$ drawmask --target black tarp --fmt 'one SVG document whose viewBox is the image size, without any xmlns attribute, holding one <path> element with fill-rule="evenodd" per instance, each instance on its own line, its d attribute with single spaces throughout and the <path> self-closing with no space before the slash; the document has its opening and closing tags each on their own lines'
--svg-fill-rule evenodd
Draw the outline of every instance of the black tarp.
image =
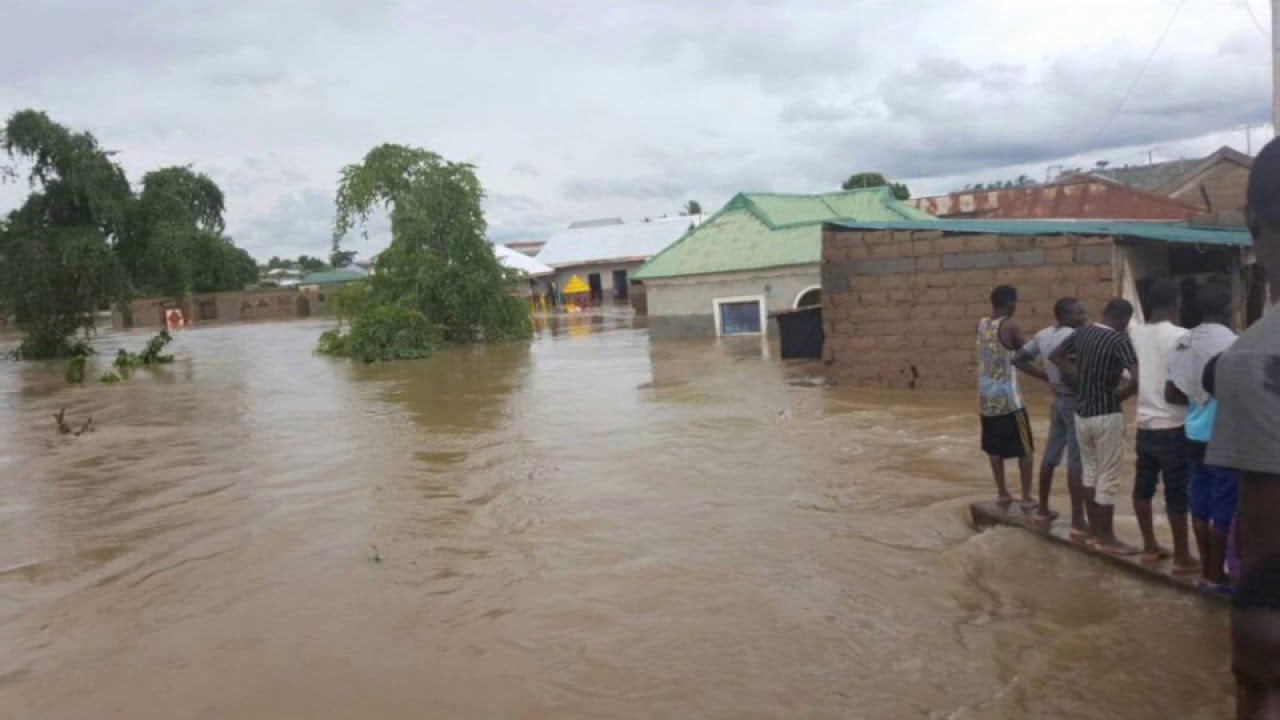
<svg viewBox="0 0 1280 720">
<path fill-rule="evenodd" d="M 822 358 L 824 336 L 821 305 L 817 305 L 778 313 L 775 316 L 779 328 L 782 358 Z"/>
</svg>

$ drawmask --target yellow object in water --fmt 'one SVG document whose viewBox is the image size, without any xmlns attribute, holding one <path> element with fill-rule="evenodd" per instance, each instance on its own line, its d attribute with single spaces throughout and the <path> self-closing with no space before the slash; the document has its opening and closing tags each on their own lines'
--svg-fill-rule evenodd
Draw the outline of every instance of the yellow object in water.
<svg viewBox="0 0 1280 720">
<path fill-rule="evenodd" d="M 575 273 L 565 285 L 561 291 L 565 295 L 569 295 L 590 292 L 590 287 L 579 277 Z"/>
</svg>

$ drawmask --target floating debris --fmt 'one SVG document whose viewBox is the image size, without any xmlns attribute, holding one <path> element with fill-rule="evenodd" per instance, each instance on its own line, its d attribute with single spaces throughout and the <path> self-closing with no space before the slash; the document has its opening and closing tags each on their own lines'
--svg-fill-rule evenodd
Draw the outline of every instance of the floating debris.
<svg viewBox="0 0 1280 720">
<path fill-rule="evenodd" d="M 78 436 L 95 430 L 92 415 L 76 429 L 71 425 L 66 422 L 65 417 L 66 410 L 64 408 L 54 415 L 58 435 L 69 435 Z"/>
</svg>

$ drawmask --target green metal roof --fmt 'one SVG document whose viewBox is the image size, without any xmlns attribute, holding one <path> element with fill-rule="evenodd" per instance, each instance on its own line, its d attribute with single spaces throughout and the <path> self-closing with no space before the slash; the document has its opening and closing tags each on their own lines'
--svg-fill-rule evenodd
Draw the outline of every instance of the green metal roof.
<svg viewBox="0 0 1280 720">
<path fill-rule="evenodd" d="M 318 272 L 309 274 L 301 278 L 298 282 L 299 285 L 328 284 L 348 282 L 365 279 L 368 276 L 363 272 L 344 269 Z"/>
<path fill-rule="evenodd" d="M 1253 243 L 1248 231 L 1194 226 L 1178 223 L 1103 221 L 1070 221 L 995 219 L 984 220 L 940 219 L 888 222 L 868 222 L 840 219 L 829 224 L 852 229 L 869 230 L 935 231 L 955 233 L 1014 235 L 1103 235 L 1182 244 L 1248 247 Z"/>
<path fill-rule="evenodd" d="M 759 193 L 740 193 L 706 221 L 685 233 L 679 240 L 654 257 L 633 275 L 636 280 L 727 272 L 818 263 L 820 259 L 822 223 L 853 218 L 864 220 L 911 220 L 929 218 L 928 214 L 893 198 L 888 188 L 882 187 L 811 195 Z"/>
</svg>

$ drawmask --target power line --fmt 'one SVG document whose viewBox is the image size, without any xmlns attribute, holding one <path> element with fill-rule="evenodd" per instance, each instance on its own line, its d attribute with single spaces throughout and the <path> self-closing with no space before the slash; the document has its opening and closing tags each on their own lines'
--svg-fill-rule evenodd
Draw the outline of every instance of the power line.
<svg viewBox="0 0 1280 720">
<path fill-rule="evenodd" d="M 1180 0 L 1169 20 L 1160 34 L 1149 54 L 1123 95 L 1107 119 L 1095 134 L 1085 148 L 1092 147 L 1100 138 L 1120 112 L 1161 46 L 1187 0 Z"/>
<path fill-rule="evenodd" d="M 1251 6 L 1249 0 L 1240 0 L 1240 3 L 1247 12 L 1254 25 L 1263 37 L 1268 37 L 1268 34 L 1259 21 Z"/>
</svg>

